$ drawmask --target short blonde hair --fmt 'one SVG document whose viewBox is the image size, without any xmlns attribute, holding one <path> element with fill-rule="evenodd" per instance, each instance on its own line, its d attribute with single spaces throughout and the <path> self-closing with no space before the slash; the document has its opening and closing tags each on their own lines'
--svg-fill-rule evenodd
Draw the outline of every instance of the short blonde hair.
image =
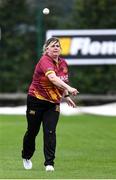
<svg viewBox="0 0 116 180">
<path fill-rule="evenodd" d="M 43 47 L 43 55 L 45 53 L 47 48 L 50 44 L 54 42 L 59 43 L 61 49 L 61 45 L 59 39 L 56 37 L 51 37 L 53 38 L 49 38 L 45 43 Z"/>
</svg>

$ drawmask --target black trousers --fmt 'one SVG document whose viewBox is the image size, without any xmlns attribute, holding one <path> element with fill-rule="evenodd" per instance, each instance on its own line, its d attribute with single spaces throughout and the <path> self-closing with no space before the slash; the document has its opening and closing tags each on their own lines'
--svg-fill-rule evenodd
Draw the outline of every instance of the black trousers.
<svg viewBox="0 0 116 180">
<path fill-rule="evenodd" d="M 23 143 L 22 158 L 29 159 L 32 157 L 35 150 L 35 140 L 40 128 L 42 122 L 43 128 L 43 137 L 44 145 L 43 150 L 44 148 L 44 154 L 45 160 L 44 165 L 54 165 L 55 154 L 56 144 L 56 128 L 59 117 L 59 104 L 57 104 L 42 100 L 40 100 L 34 97 L 28 95 L 27 100 L 27 112 L 26 110 L 27 124 L 28 124 L 26 133 L 25 134 L 23 139 Z"/>
</svg>

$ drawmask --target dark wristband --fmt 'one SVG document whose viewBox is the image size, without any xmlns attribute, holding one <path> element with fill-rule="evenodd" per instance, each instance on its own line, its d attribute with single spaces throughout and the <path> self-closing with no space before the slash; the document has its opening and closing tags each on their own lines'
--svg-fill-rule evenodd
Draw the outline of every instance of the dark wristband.
<svg viewBox="0 0 116 180">
<path fill-rule="evenodd" d="M 68 94 L 63 97 L 65 98 L 71 96 Z"/>
</svg>

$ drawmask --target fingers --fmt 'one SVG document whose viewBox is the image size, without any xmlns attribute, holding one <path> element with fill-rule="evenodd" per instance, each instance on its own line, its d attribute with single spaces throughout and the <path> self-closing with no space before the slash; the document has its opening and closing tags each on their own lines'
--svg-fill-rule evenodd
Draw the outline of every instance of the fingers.
<svg viewBox="0 0 116 180">
<path fill-rule="evenodd" d="M 69 98 L 67 98 L 67 101 L 68 105 L 74 108 L 76 107 L 76 104 Z"/>
<path fill-rule="evenodd" d="M 76 90 L 72 92 L 72 95 L 75 96 L 79 93 L 77 90 Z"/>
<path fill-rule="evenodd" d="M 75 96 L 80 92 L 76 89 L 74 87 L 71 94 L 74 96 Z"/>
<path fill-rule="evenodd" d="M 74 103 L 68 103 L 68 105 L 74 108 L 76 107 L 76 104 Z"/>
<path fill-rule="evenodd" d="M 71 107 L 76 108 L 76 105 L 75 104 L 71 104 Z"/>
</svg>

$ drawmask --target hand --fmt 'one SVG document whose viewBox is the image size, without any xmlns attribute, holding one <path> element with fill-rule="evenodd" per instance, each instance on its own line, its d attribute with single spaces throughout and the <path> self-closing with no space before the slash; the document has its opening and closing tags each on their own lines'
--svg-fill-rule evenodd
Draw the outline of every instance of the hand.
<svg viewBox="0 0 116 180">
<path fill-rule="evenodd" d="M 73 100 L 69 97 L 67 97 L 65 98 L 68 105 L 74 108 L 76 107 L 76 105 Z"/>
<path fill-rule="evenodd" d="M 75 96 L 80 92 L 76 89 L 71 87 L 68 89 L 68 92 L 72 94 L 74 96 Z"/>
</svg>

